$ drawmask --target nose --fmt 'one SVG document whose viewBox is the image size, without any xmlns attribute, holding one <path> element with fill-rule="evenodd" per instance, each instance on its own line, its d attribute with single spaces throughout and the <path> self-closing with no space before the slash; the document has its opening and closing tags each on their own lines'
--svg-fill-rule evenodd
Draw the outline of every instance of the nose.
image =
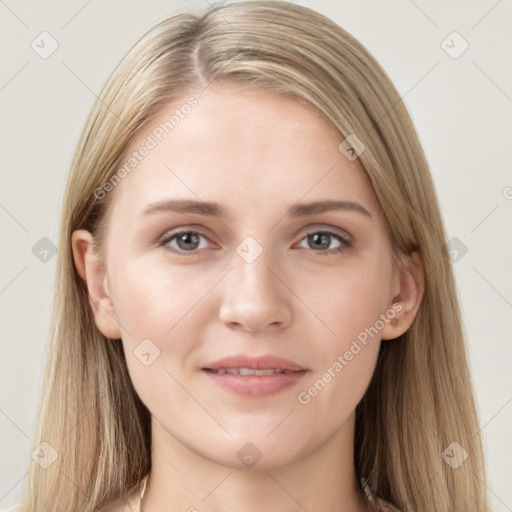
<svg viewBox="0 0 512 512">
<path fill-rule="evenodd" d="M 223 296 L 219 315 L 222 322 L 231 327 L 252 332 L 263 331 L 267 329 L 281 329 L 291 324 L 292 316 L 292 311 L 290 303 L 290 290 L 283 284 L 284 278 L 275 261 L 270 261 L 270 255 L 265 250 L 255 261 L 248 263 L 235 252 L 233 257 L 232 268 L 224 281 Z"/>
</svg>

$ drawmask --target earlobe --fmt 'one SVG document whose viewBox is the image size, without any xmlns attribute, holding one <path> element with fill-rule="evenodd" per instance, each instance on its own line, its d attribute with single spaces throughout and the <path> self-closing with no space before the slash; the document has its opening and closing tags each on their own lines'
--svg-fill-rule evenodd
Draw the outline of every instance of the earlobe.
<svg viewBox="0 0 512 512">
<path fill-rule="evenodd" d="M 106 265 L 99 257 L 94 250 L 94 238 L 91 233 L 85 230 L 77 230 L 73 232 L 71 241 L 74 261 L 77 271 L 84 282 L 88 292 L 90 305 L 93 313 L 96 326 L 105 337 L 112 339 L 116 339 L 121 338 L 121 332 L 116 316 L 113 303 L 107 283 Z"/>
<path fill-rule="evenodd" d="M 385 325 L 380 336 L 384 340 L 389 340 L 397 338 L 408 330 L 416 316 L 424 294 L 424 276 L 423 265 L 418 251 L 414 251 L 411 255 L 407 257 L 403 263 L 403 267 L 399 271 L 399 290 L 392 300 L 392 308 L 395 314 L 392 320 Z"/>
</svg>

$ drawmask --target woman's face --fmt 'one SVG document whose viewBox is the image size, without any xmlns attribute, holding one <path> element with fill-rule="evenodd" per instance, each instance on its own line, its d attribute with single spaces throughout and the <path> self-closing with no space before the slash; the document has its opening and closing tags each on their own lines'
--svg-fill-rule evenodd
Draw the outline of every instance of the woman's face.
<svg viewBox="0 0 512 512">
<path fill-rule="evenodd" d="M 340 432 L 351 432 L 355 409 L 371 380 L 382 337 L 394 338 L 391 320 L 398 315 L 392 304 L 400 283 L 391 260 L 391 249 L 381 213 L 358 160 L 349 159 L 339 148 L 344 139 L 311 109 L 295 101 L 259 91 L 241 92 L 234 86 L 211 86 L 196 96 L 197 106 L 180 110 L 187 96 L 166 107 L 133 141 L 126 155 L 138 161 L 122 180 L 114 186 L 103 262 L 89 289 L 101 306 L 96 311 L 96 324 L 107 337 L 121 337 L 134 387 L 151 414 L 161 442 L 165 437 L 206 458 L 235 468 L 255 463 L 267 468 L 288 463 L 314 452 Z M 170 131 L 161 129 L 177 109 L 181 114 Z M 256 369 L 278 370 L 267 375 L 254 374 Z"/>
</svg>

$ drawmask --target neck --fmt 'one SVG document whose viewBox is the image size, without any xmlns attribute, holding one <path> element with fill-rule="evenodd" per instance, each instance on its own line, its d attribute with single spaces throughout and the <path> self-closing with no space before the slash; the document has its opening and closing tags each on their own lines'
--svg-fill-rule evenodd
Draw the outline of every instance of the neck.
<svg viewBox="0 0 512 512">
<path fill-rule="evenodd" d="M 258 469 L 259 463 L 253 469 L 238 469 L 219 464 L 194 452 L 168 433 L 158 421 L 152 420 L 152 468 L 143 501 L 143 510 L 155 512 L 207 510 L 213 512 L 222 512 L 228 510 L 243 510 L 247 512 L 266 510 L 279 510 L 285 512 L 302 512 L 306 510 L 320 510 L 332 512 L 358 512 L 367 511 L 368 507 L 356 477 L 353 454 L 354 415 L 326 443 L 311 453 L 291 463 Z"/>
</svg>

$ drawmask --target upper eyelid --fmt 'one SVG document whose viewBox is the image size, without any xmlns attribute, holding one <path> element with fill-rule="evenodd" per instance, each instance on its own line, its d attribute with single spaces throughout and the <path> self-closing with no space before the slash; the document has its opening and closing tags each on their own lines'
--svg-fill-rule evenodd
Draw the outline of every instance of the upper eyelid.
<svg viewBox="0 0 512 512">
<path fill-rule="evenodd" d="M 320 232 L 326 232 L 332 235 L 339 236 L 339 237 L 348 241 L 350 241 L 354 238 L 347 232 L 339 228 L 324 227 L 322 228 L 312 227 L 314 228 L 307 228 L 305 235 L 307 236 L 308 234 Z"/>
</svg>

